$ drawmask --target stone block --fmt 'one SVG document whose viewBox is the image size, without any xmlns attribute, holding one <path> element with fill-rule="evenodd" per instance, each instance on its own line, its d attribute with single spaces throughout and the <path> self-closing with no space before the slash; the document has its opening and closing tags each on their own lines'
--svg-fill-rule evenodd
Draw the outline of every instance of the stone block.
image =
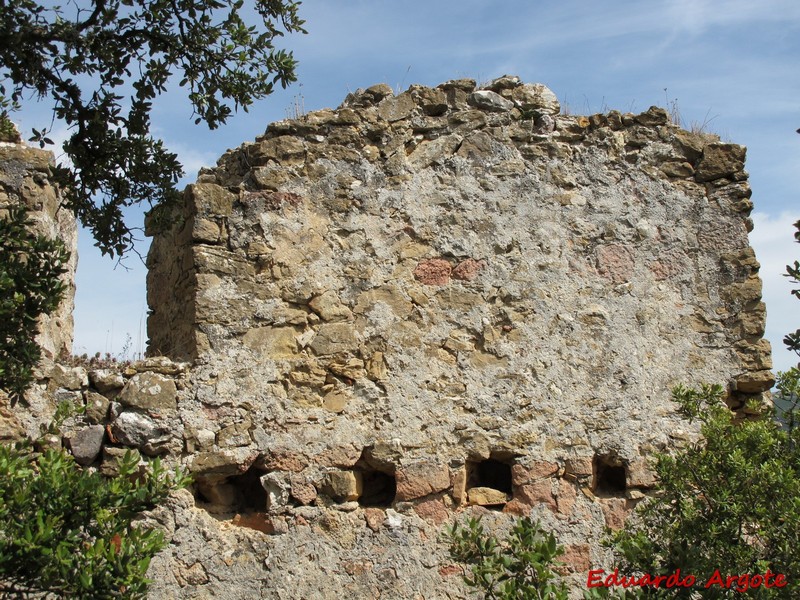
<svg viewBox="0 0 800 600">
<path fill-rule="evenodd" d="M 753 371 L 740 374 L 735 379 L 736 391 L 753 394 L 765 391 L 771 389 L 775 382 L 775 376 L 771 371 L 763 370 L 761 371 Z"/>
<path fill-rule="evenodd" d="M 561 109 L 560 104 L 555 94 L 543 84 L 539 84 L 523 83 L 513 89 L 511 96 L 514 103 L 519 107 L 525 110 L 534 110 L 541 114 L 545 114 L 555 116 L 559 114 Z"/>
<path fill-rule="evenodd" d="M 331 471 L 326 476 L 325 492 L 338 501 L 355 501 L 360 497 L 363 491 L 363 481 L 361 472 L 351 471 Z"/>
<path fill-rule="evenodd" d="M 249 329 L 242 338 L 243 344 L 252 350 L 259 356 L 265 358 L 271 358 L 275 360 L 293 358 L 297 352 L 297 338 L 295 330 L 291 327 L 274 327 L 269 326 Z"/>
<path fill-rule="evenodd" d="M 101 393 L 106 393 L 121 389 L 125 384 L 125 380 L 121 373 L 115 370 L 109 369 L 95 369 L 88 372 L 89 380 L 92 386 Z"/>
<path fill-rule="evenodd" d="M 47 376 L 50 380 L 50 385 L 53 389 L 57 388 L 61 388 L 72 391 L 80 390 L 84 387 L 88 386 L 88 376 L 86 370 L 81 367 L 69 367 L 56 363 L 52 367 Z"/>
<path fill-rule="evenodd" d="M 647 459 L 640 459 L 631 462 L 627 467 L 627 487 L 651 488 L 656 486 L 657 482 L 656 474 L 650 465 Z"/>
<path fill-rule="evenodd" d="M 575 456 L 573 457 L 568 457 L 565 461 L 565 473 L 580 477 L 590 477 L 593 473 L 593 456 Z"/>
<path fill-rule="evenodd" d="M 547 461 L 536 461 L 529 465 L 525 465 L 517 463 L 511 466 L 512 484 L 516 486 L 523 485 L 539 479 L 548 478 L 558 475 L 559 469 L 558 463 Z"/>
<path fill-rule="evenodd" d="M 490 90 L 478 90 L 469 95 L 468 102 L 469 104 L 483 110 L 495 112 L 507 112 L 514 108 L 513 102 Z"/>
<path fill-rule="evenodd" d="M 187 187 L 186 193 L 195 212 L 200 215 L 209 216 L 227 217 L 231 215 L 232 207 L 235 196 L 230 192 L 224 188 L 216 184 L 210 183 L 197 183 Z"/>
<path fill-rule="evenodd" d="M 112 442 L 116 442 L 124 445 L 142 449 L 146 444 L 156 441 L 162 440 L 168 435 L 168 431 L 157 424 L 149 417 L 143 414 L 132 412 L 123 412 L 111 423 Z"/>
<path fill-rule="evenodd" d="M 10 443 L 22 440 L 25 436 L 25 430 L 18 418 L 8 407 L 0 403 L 0 442 L 5 443 Z M 0 391 L 0 396 L 3 397 L 0 402 L 6 402 L 5 392 Z"/>
<path fill-rule="evenodd" d="M 353 319 L 352 311 L 342 303 L 337 294 L 331 291 L 327 291 L 322 294 L 311 299 L 309 303 L 310 308 L 324 320 L 333 322 L 340 321 L 347 321 Z"/>
<path fill-rule="evenodd" d="M 214 478 L 221 478 L 238 475 L 245 473 L 257 457 L 257 453 L 245 448 L 237 448 L 219 451 L 201 452 L 194 455 L 188 467 L 189 471 L 197 477 Z"/>
<path fill-rule="evenodd" d="M 746 151 L 746 147 L 728 143 L 712 143 L 704 146 L 702 158 L 697 166 L 695 178 L 699 182 L 707 182 L 726 177 L 730 177 L 743 170 Z"/>
<path fill-rule="evenodd" d="M 358 345 L 358 337 L 355 329 L 352 325 L 345 323 L 327 323 L 321 325 L 309 346 L 316 354 L 321 356 L 354 351 Z"/>
<path fill-rule="evenodd" d="M 289 479 L 290 483 L 290 491 L 291 497 L 301 504 L 304 505 L 311 505 L 317 497 L 317 491 L 314 485 L 301 475 L 292 474 Z"/>
<path fill-rule="evenodd" d="M 623 528 L 628 514 L 628 505 L 629 501 L 624 498 L 603 498 L 599 500 L 604 515 L 606 526 L 615 531 Z"/>
<path fill-rule="evenodd" d="M 129 380 L 120 393 L 117 399 L 124 406 L 155 412 L 164 411 L 174 411 L 177 407 L 177 389 L 175 383 L 172 379 L 153 373 L 138 373 Z"/>
<path fill-rule="evenodd" d="M 89 422 L 95 424 L 104 422 L 108 416 L 110 404 L 109 400 L 104 396 L 95 392 L 89 391 L 86 394 L 86 399 L 85 416 Z"/>
<path fill-rule="evenodd" d="M 100 454 L 105 433 L 105 429 L 103 425 L 98 424 L 82 428 L 74 432 L 67 438 L 69 447 L 77 463 L 84 466 L 88 465 L 94 462 Z"/>
<path fill-rule="evenodd" d="M 506 504 L 511 498 L 507 493 L 488 487 L 472 487 L 467 490 L 467 495 L 468 503 L 472 505 L 485 506 L 498 506 Z"/>
<path fill-rule="evenodd" d="M 422 461 L 397 468 L 396 475 L 397 490 L 396 495 L 396 501 L 406 501 L 424 497 L 439 492 L 446 490 L 450 487 L 450 474 L 447 466 L 431 461 Z"/>
<path fill-rule="evenodd" d="M 583 543 L 577 544 L 566 544 L 564 547 L 564 554 L 558 559 L 566 565 L 567 572 L 583 573 L 588 571 L 591 565 L 591 550 L 589 544 Z"/>
<path fill-rule="evenodd" d="M 441 525 L 449 519 L 450 514 L 441 498 L 430 498 L 417 503 L 414 507 L 414 512 L 423 519 L 432 523 L 437 526 Z"/>
<path fill-rule="evenodd" d="M 555 512 L 558 509 L 556 499 L 553 494 L 553 486 L 552 479 L 539 479 L 528 484 L 516 487 L 514 491 L 514 499 L 532 507 L 544 504 L 551 510 Z"/>
</svg>

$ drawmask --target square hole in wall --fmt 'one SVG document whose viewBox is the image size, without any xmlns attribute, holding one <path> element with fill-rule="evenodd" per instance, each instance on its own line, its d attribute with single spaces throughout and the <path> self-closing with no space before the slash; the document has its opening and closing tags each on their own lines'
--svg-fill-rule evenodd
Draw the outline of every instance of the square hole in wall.
<svg viewBox="0 0 800 600">
<path fill-rule="evenodd" d="M 603 497 L 619 497 L 624 496 L 627 486 L 627 471 L 625 467 L 619 460 L 614 457 L 606 456 L 595 456 L 593 460 L 593 478 L 592 491 L 597 495 Z"/>
<path fill-rule="evenodd" d="M 362 486 L 362 492 L 358 499 L 359 505 L 363 507 L 376 507 L 381 508 L 390 507 L 394 501 L 396 493 L 396 479 L 393 475 L 374 469 L 368 468 L 361 468 Z"/>
<path fill-rule="evenodd" d="M 491 507 L 502 507 L 508 500 L 512 491 L 511 462 L 500 460 L 496 458 L 490 458 L 485 460 L 466 462 L 466 491 L 470 503 Z"/>
<path fill-rule="evenodd" d="M 260 478 L 264 473 L 264 471 L 251 466 L 246 472 L 240 475 L 227 477 L 219 479 L 199 479 L 194 486 L 196 498 L 202 507 L 213 513 L 228 513 L 239 512 L 244 513 L 265 511 L 267 504 L 267 493 L 261 483 Z"/>
</svg>

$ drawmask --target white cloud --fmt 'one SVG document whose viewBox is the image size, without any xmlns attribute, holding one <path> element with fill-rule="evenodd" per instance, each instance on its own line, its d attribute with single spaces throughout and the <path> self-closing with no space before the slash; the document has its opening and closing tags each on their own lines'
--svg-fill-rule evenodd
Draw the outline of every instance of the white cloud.
<svg viewBox="0 0 800 600">
<path fill-rule="evenodd" d="M 800 218 L 800 211 L 786 211 L 776 215 L 756 212 L 752 215 L 755 226 L 750 235 L 750 241 L 761 264 L 760 276 L 763 282 L 763 298 L 767 308 L 767 325 L 766 336 L 772 344 L 775 370 L 785 370 L 797 364 L 798 356 L 786 350 L 782 340 L 786 334 L 800 327 L 798 301 L 790 293 L 792 286 L 788 278 L 782 276 L 786 271 L 786 265 L 800 258 L 800 245 L 794 243 L 794 228 L 792 224 Z"/>
</svg>

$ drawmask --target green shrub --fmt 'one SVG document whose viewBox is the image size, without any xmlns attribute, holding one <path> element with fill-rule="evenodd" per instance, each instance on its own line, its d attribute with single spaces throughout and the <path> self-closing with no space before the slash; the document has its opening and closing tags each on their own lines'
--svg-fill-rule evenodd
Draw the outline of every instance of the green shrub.
<svg viewBox="0 0 800 600">
<path fill-rule="evenodd" d="M 504 541 L 485 533 L 479 519 L 466 520 L 466 525 L 460 526 L 457 522 L 447 533 L 452 559 L 470 565 L 470 572 L 463 577 L 467 585 L 481 591 L 487 599 L 507 600 L 518 599 L 566 600 L 568 596 L 565 584 L 556 581 L 557 577 L 552 568 L 560 564 L 555 561 L 563 552 L 552 533 L 547 533 L 536 523 L 527 518 L 518 519 Z"/>
<path fill-rule="evenodd" d="M 65 265 L 70 255 L 59 240 L 51 240 L 33 234 L 28 225 L 27 210 L 22 206 L 10 208 L 6 219 L 0 219 L 0 389 L 8 391 L 13 402 L 20 398 L 33 379 L 32 371 L 41 358 L 41 351 L 34 339 L 37 333 L 37 320 L 41 315 L 55 310 L 63 296 L 64 284 L 59 278 L 66 270 Z"/>
<path fill-rule="evenodd" d="M 738 591 L 715 584 L 704 588 L 718 568 L 722 577 L 771 573 L 783 575 L 788 583 L 785 587 L 750 589 L 748 598 L 800 598 L 800 473 L 800 433 L 798 429 L 786 430 L 767 413 L 760 419 L 739 421 L 722 401 L 723 392 L 721 386 L 703 386 L 699 391 L 679 387 L 672 393 L 687 418 L 701 422 L 702 440 L 671 455 L 658 455 L 655 468 L 660 479 L 659 496 L 641 506 L 634 524 L 614 536 L 612 542 L 621 557 L 620 572 L 668 575 L 680 569 L 682 573 L 695 575 L 697 582 L 692 588 L 652 591 L 650 595 L 674 598 L 689 597 L 701 590 L 703 598 L 731 598 L 740 596 Z M 795 369 L 781 376 L 784 385 L 796 389 L 799 372 Z"/>
<path fill-rule="evenodd" d="M 119 476 L 107 480 L 95 472 L 79 468 L 72 457 L 63 451 L 49 450 L 37 457 L 25 446 L 10 447 L 0 446 L 0 596 L 7 598 L 47 597 L 84 599 L 115 598 L 125 599 L 144 598 L 148 582 L 145 575 L 151 559 L 165 544 L 162 532 L 132 525 L 132 520 L 142 511 L 152 508 L 167 497 L 170 491 L 187 483 L 187 478 L 179 472 L 168 474 L 156 459 L 147 473 L 140 473 L 136 457 L 129 451 L 121 461 Z"/>
</svg>

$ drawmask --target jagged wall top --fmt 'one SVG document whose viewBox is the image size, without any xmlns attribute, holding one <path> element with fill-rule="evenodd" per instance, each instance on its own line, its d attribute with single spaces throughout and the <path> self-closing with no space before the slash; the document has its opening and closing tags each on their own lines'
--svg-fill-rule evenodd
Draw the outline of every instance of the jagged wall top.
<svg viewBox="0 0 800 600">
<path fill-rule="evenodd" d="M 170 387 L 159 378 L 133 376 L 120 394 L 130 406 L 113 415 L 112 432 L 149 453 L 177 454 L 196 477 L 196 505 L 273 537 L 256 539 L 189 509 L 176 512 L 176 542 L 156 562 L 157 597 L 192 597 L 198 593 L 236 596 L 277 593 L 291 598 L 318 597 L 321 589 L 355 597 L 464 596 L 441 541 L 441 526 L 468 505 L 496 507 L 484 522 L 499 521 L 509 512 L 541 519 L 568 548 L 564 559 L 579 584 L 591 566 L 609 558 L 596 540 L 605 526 L 619 528 L 628 510 L 654 486 L 648 455 L 696 433 L 668 402 L 671 385 L 704 381 L 727 383 L 732 406 L 769 389 L 772 379 L 757 261 L 747 239 L 751 205 L 742 147 L 679 129 L 662 109 L 582 117 L 559 115 L 557 100 L 546 87 L 503 76 L 477 92 L 473 81 L 461 80 L 393 95 L 387 85 L 356 92 L 338 110 L 324 110 L 270 125 L 265 135 L 226 154 L 185 191 L 185 204 L 170 230 L 156 233 L 147 259 L 150 349 L 195 359 L 185 377 Z"/>
<path fill-rule="evenodd" d="M 157 242 L 153 253 L 150 292 L 150 349 L 181 357 L 195 357 L 211 347 L 222 331 L 202 324 L 219 324 L 228 334 L 241 335 L 248 329 L 230 325 L 230 306 L 216 308 L 205 301 L 204 279 L 187 276 L 189 263 L 200 261 L 210 273 L 235 256 L 228 275 L 261 278 L 266 265 L 277 277 L 293 276 L 303 256 L 283 256 L 264 236 L 235 239 L 242 219 L 258 220 L 261 215 L 304 206 L 309 201 L 320 210 L 336 212 L 339 218 L 373 210 L 364 199 L 389 201 L 383 208 L 397 213 L 393 197 L 412 193 L 421 173 L 434 172 L 433 190 L 424 190 L 430 210 L 437 210 L 445 196 L 492 196 L 498 182 L 516 182 L 509 198 L 499 204 L 477 204 L 475 211 L 518 211 L 526 196 L 539 195 L 551 226 L 544 242 L 557 246 L 560 238 L 578 233 L 590 267 L 613 284 L 630 281 L 632 266 L 645 264 L 656 282 L 673 281 L 693 254 L 711 252 L 710 262 L 734 262 L 738 274 L 725 276 L 747 290 L 733 295 L 749 309 L 730 307 L 737 316 L 710 317 L 729 333 L 746 370 L 756 370 L 760 383 L 744 384 L 750 389 L 766 389 L 769 350 L 760 333 L 764 317 L 756 265 L 745 233 L 753 226 L 748 217 L 752 205 L 743 167 L 745 148 L 720 142 L 716 136 L 690 133 L 670 123 L 666 110 L 653 107 L 642 115 L 611 113 L 586 117 L 559 115 L 559 101 L 545 85 L 522 83 L 516 76 L 503 76 L 477 91 L 473 79 L 450 80 L 434 89 L 415 85 L 396 97 L 385 83 L 351 93 L 338 110 L 325 109 L 269 125 L 266 134 L 221 157 L 216 168 L 202 171 L 197 184 L 187 189 L 185 224 L 164 247 Z M 453 243 L 446 234 L 438 240 L 438 248 L 419 249 L 420 258 L 445 258 L 449 265 L 441 264 L 444 280 L 463 271 L 459 259 L 473 258 L 486 267 L 488 257 L 469 257 L 462 242 Z M 631 185 L 635 172 L 642 185 L 628 191 L 652 213 L 649 221 L 639 210 L 634 223 L 624 200 L 621 215 L 609 214 L 621 207 L 595 198 L 601 189 Z M 700 200 L 688 210 L 704 212 L 697 232 L 687 240 L 679 233 L 682 210 L 668 206 L 672 192 Z M 305 291 L 288 300 L 303 305 L 320 291 Z M 640 261 L 637 252 L 657 241 L 658 252 Z M 409 221 L 404 231 L 410 242 L 419 242 L 420 234 Z M 500 237 L 511 237 L 508 230 L 523 224 L 512 216 Z M 705 205 L 711 202 L 723 210 L 726 218 L 718 218 Z M 368 170 L 373 176 L 378 189 L 363 184 Z M 301 182 L 316 182 L 314 193 L 308 194 Z M 187 254 L 175 263 L 175 245 Z M 469 175 L 475 186 L 456 185 Z M 216 251 L 226 247 L 234 253 L 223 257 Z M 251 321 L 264 322 L 255 309 Z M 426 231 L 421 237 L 434 238 L 436 231 Z M 346 164 L 350 167 L 337 172 L 335 164 Z M 455 204 L 461 212 L 469 203 Z M 611 167 L 610 179 L 602 174 Z"/>
</svg>

